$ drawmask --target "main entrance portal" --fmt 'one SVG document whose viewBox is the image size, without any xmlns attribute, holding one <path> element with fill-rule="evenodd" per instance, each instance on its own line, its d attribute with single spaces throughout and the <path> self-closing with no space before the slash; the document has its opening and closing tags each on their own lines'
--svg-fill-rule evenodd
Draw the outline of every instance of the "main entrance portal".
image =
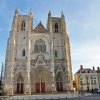
<svg viewBox="0 0 100 100">
<path fill-rule="evenodd" d="M 36 92 L 39 93 L 45 92 L 45 83 L 43 82 L 39 82 L 37 83 L 36 84 Z"/>
</svg>

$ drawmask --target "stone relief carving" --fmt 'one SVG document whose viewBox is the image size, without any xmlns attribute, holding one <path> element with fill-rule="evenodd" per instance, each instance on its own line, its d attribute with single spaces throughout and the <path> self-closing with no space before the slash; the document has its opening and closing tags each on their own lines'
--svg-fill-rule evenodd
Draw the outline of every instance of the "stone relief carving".
<svg viewBox="0 0 100 100">
<path fill-rule="evenodd" d="M 59 70 L 59 71 L 63 70 L 61 71 L 65 71 L 65 66 L 62 65 L 64 64 L 56 64 L 55 67 L 55 71 Z"/>
<path fill-rule="evenodd" d="M 19 65 L 19 63 L 15 65 L 14 71 L 19 70 L 26 70 L 26 64 L 24 63 L 20 63 Z"/>
</svg>

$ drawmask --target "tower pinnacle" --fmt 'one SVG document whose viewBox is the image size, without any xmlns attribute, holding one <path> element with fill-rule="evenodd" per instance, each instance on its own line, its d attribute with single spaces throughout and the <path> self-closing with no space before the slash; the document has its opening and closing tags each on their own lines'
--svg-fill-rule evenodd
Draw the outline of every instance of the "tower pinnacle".
<svg viewBox="0 0 100 100">
<path fill-rule="evenodd" d="M 30 10 L 30 15 L 32 18 L 32 7 Z"/>
<path fill-rule="evenodd" d="M 15 11 L 15 15 L 18 15 L 18 7 Z"/>
<path fill-rule="evenodd" d="M 51 17 L 51 11 L 49 9 L 48 17 Z"/>
<path fill-rule="evenodd" d="M 63 10 L 61 13 L 61 17 L 64 17 Z"/>
</svg>

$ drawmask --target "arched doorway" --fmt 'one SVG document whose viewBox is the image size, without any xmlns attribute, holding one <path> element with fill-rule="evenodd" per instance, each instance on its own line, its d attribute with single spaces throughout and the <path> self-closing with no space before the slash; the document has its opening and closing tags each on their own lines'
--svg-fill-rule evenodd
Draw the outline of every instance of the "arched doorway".
<svg viewBox="0 0 100 100">
<path fill-rule="evenodd" d="M 24 91 L 24 81 L 22 77 L 20 75 L 17 80 L 17 93 L 23 93 Z"/>
<path fill-rule="evenodd" d="M 52 90 L 52 85 L 51 84 L 53 80 L 49 71 L 43 66 L 37 66 L 33 72 L 31 72 L 31 83 L 32 91 L 37 93 L 41 93 L 48 92 Z"/>
<path fill-rule="evenodd" d="M 58 92 L 62 92 L 63 90 L 63 86 L 62 73 L 60 72 L 58 72 L 56 78 L 56 88 Z"/>
</svg>

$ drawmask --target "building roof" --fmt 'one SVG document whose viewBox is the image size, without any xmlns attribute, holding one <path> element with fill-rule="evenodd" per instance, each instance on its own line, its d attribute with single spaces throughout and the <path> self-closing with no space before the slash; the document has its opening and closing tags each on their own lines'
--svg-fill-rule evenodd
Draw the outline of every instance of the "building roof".
<svg viewBox="0 0 100 100">
<path fill-rule="evenodd" d="M 40 22 L 37 26 L 33 31 L 37 33 L 46 33 L 47 31 L 41 22 L 40 20 Z"/>
<path fill-rule="evenodd" d="M 93 69 L 87 68 L 83 68 L 83 66 L 80 66 L 80 69 L 74 74 L 77 74 L 81 72 L 82 73 L 87 73 L 85 72 L 91 73 L 89 72 L 88 71 L 100 73 L 99 67 L 96 71 L 93 65 Z"/>
</svg>

